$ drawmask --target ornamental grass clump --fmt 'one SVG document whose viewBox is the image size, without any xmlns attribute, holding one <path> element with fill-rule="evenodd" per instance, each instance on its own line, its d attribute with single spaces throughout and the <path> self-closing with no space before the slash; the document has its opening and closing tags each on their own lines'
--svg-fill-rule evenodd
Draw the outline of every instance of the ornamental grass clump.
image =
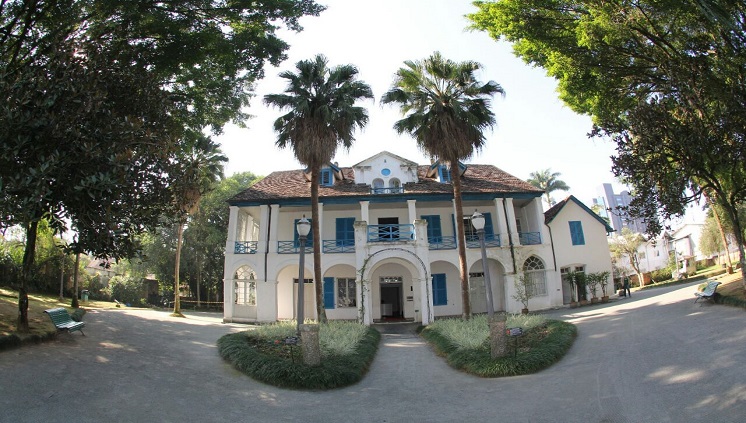
<svg viewBox="0 0 746 423">
<path fill-rule="evenodd" d="M 495 359 L 491 358 L 489 342 L 489 332 L 486 316 L 479 315 L 469 320 L 453 319 L 445 319 L 437 320 L 428 326 L 421 332 L 422 336 L 434 346 L 439 355 L 444 356 L 450 366 L 468 373 L 484 377 L 498 377 L 519 375 L 533 373 L 543 369 L 558 361 L 567 352 L 574 341 L 577 332 L 575 326 L 569 323 L 555 320 L 548 320 L 542 316 L 532 315 L 509 315 L 505 327 L 522 327 L 524 336 L 516 338 L 509 338 L 508 355 Z"/>
<path fill-rule="evenodd" d="M 253 330 L 223 336 L 218 341 L 219 352 L 224 359 L 232 363 L 235 368 L 259 381 L 279 387 L 316 390 L 329 389 L 345 386 L 358 382 L 365 375 L 376 353 L 380 337 L 379 331 L 355 322 L 332 321 L 326 324 L 320 324 L 319 341 L 322 356 L 321 364 L 317 366 L 308 366 L 302 363 L 302 346 L 299 339 L 297 345 L 286 344 L 285 340 L 296 335 L 295 322 L 285 322 L 260 326 Z"/>
</svg>

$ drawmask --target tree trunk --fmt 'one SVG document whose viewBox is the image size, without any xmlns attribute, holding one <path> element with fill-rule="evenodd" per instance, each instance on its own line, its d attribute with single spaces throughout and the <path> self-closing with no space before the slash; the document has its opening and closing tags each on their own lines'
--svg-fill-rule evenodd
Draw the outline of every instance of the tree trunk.
<svg viewBox="0 0 746 423">
<path fill-rule="evenodd" d="M 64 301 L 64 270 L 65 258 L 64 253 L 61 261 L 60 284 L 59 299 L 60 301 Z"/>
<path fill-rule="evenodd" d="M 327 319 L 324 306 L 324 297 L 322 281 L 321 256 L 321 240 L 319 216 L 319 186 L 320 170 L 319 166 L 313 166 L 311 172 L 311 194 L 313 245 L 314 281 L 314 285 L 316 297 L 316 304 L 318 320 L 321 323 L 327 323 Z M 303 282 L 300 280 L 299 289 L 303 289 Z"/>
<path fill-rule="evenodd" d="M 706 190 L 703 190 L 703 193 L 707 202 L 710 206 L 713 212 L 713 217 L 715 218 L 721 237 L 722 242 L 726 253 L 727 265 L 730 272 L 733 267 L 726 235 L 720 218 L 715 207 L 715 204 L 710 197 Z"/>
<path fill-rule="evenodd" d="M 184 317 L 181 312 L 180 303 L 180 280 L 179 276 L 180 272 L 180 259 L 182 244 L 184 224 L 184 220 L 180 220 L 177 229 L 177 243 L 175 259 L 174 284 L 174 308 L 172 316 L 180 317 Z"/>
<path fill-rule="evenodd" d="M 78 295 L 78 279 L 80 255 L 82 254 L 78 251 L 76 255 L 75 263 L 73 273 L 73 292 L 71 306 L 73 308 L 79 308 Z"/>
<path fill-rule="evenodd" d="M 733 234 L 736 239 L 736 241 L 739 251 L 739 261 L 741 266 L 742 286 L 746 291 L 746 254 L 744 248 L 744 241 L 743 230 L 738 218 L 738 212 L 736 207 L 726 202 L 720 202 L 726 212 L 729 219 L 730 219 L 734 229 Z"/>
<path fill-rule="evenodd" d="M 201 259 L 197 257 L 197 281 L 196 279 L 197 287 L 196 291 L 197 301 L 197 307 L 200 308 L 201 306 L 201 302 L 200 289 L 202 272 Z"/>
<path fill-rule="evenodd" d="M 462 297 L 462 319 L 467 320 L 471 318 L 471 309 L 469 291 L 468 271 L 466 262 L 465 233 L 462 205 L 460 173 L 457 159 L 450 161 L 450 168 L 454 197 L 456 228 L 457 232 L 456 237 L 458 252 Z"/>
<path fill-rule="evenodd" d="M 38 221 L 33 221 L 26 224 L 26 244 L 22 263 L 21 286 L 19 290 L 18 306 L 19 310 L 17 325 L 18 332 L 25 333 L 29 332 L 28 309 L 28 300 L 27 289 L 31 274 L 31 269 L 33 265 L 35 253 L 35 248 L 37 236 Z"/>
</svg>

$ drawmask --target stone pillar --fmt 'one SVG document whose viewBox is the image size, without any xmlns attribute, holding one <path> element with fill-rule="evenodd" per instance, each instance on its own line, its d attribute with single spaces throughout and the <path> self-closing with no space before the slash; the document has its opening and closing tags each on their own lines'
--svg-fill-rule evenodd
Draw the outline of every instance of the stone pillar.
<svg viewBox="0 0 746 423">
<path fill-rule="evenodd" d="M 238 214 L 239 208 L 236 206 L 229 206 L 229 221 L 227 234 L 226 249 L 226 254 L 233 254 L 235 250 L 235 245 L 237 228 L 238 220 Z"/>
<path fill-rule="evenodd" d="M 361 219 L 361 220 L 366 222 L 366 224 L 370 224 L 369 217 L 369 201 L 360 201 Z"/>
<path fill-rule="evenodd" d="M 508 230 L 506 220 L 505 212 L 503 208 L 502 199 L 495 198 L 494 203 L 496 214 L 496 232 L 500 237 L 500 246 L 508 246 Z"/>
<path fill-rule="evenodd" d="M 268 219 L 270 221 L 269 236 L 269 253 L 277 253 L 277 248 L 279 221 L 279 214 L 280 208 L 279 204 L 271 204 Z"/>
<path fill-rule="evenodd" d="M 508 230 L 511 234 L 514 246 L 520 245 L 520 241 L 519 236 L 517 229 L 515 212 L 513 204 L 513 198 L 504 198 L 505 204 L 506 218 L 508 225 Z"/>
<path fill-rule="evenodd" d="M 321 356 L 319 340 L 319 324 L 300 324 L 303 362 L 305 365 L 312 366 L 318 366 L 321 362 Z"/>
<path fill-rule="evenodd" d="M 496 313 L 488 320 L 490 335 L 490 342 L 491 356 L 493 359 L 505 356 L 507 353 L 507 342 L 508 340 L 506 334 L 506 313 Z"/>
<path fill-rule="evenodd" d="M 407 199 L 408 213 L 408 223 L 414 223 L 417 219 L 416 204 L 416 200 L 410 200 L 412 199 L 408 200 Z"/>
</svg>

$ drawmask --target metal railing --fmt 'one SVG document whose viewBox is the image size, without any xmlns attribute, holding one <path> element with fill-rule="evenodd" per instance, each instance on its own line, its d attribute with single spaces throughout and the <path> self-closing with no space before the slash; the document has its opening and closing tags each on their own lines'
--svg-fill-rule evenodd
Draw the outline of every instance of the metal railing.
<svg viewBox="0 0 746 423">
<path fill-rule="evenodd" d="M 236 241 L 234 248 L 234 254 L 256 254 L 258 246 L 258 241 Z"/>
<path fill-rule="evenodd" d="M 485 234 L 485 248 L 496 247 L 501 247 L 500 234 Z M 466 244 L 467 248 L 480 248 L 480 242 L 477 235 L 466 235 Z"/>
<path fill-rule="evenodd" d="M 404 191 L 403 187 L 390 187 L 388 188 L 371 188 L 371 194 L 377 195 L 380 194 L 399 194 L 404 192 Z"/>
<path fill-rule="evenodd" d="M 540 232 L 520 232 L 519 235 L 519 241 L 521 245 L 541 245 L 541 236 Z"/>
<path fill-rule="evenodd" d="M 278 254 L 298 254 L 300 251 L 300 241 L 277 241 L 278 248 L 277 250 Z M 309 239 L 306 241 L 305 252 L 309 253 L 313 252 L 313 241 Z"/>
<path fill-rule="evenodd" d="M 414 239 L 414 224 L 390 224 L 388 225 L 368 225 L 368 229 L 367 238 L 368 242 L 386 242 L 409 241 Z"/>
<path fill-rule="evenodd" d="M 323 253 L 353 253 L 355 250 L 355 243 L 354 239 L 346 239 L 342 240 L 322 240 L 322 249 Z"/>
<path fill-rule="evenodd" d="M 456 249 L 456 240 L 454 236 L 439 236 L 435 237 L 428 237 L 429 250 L 439 250 Z"/>
</svg>

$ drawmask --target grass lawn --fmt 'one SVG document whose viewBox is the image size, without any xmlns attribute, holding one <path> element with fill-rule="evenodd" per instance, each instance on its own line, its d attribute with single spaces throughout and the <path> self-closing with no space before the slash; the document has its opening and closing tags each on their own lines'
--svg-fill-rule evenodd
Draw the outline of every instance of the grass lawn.
<svg viewBox="0 0 746 423">
<path fill-rule="evenodd" d="M 5 287 L 0 287 L 0 350 L 28 341 L 38 341 L 49 338 L 55 334 L 56 330 L 48 316 L 43 313 L 47 309 L 59 307 L 65 307 L 72 313 L 70 305 L 71 299 L 67 298 L 61 303 L 57 297 L 44 294 L 29 293 L 29 308 L 28 312 L 30 332 L 26 334 L 17 333 L 16 329 L 18 314 L 18 291 Z M 114 308 L 117 304 L 100 301 L 89 301 L 80 305 L 84 308 Z"/>
<path fill-rule="evenodd" d="M 285 322 L 259 326 L 255 330 L 226 335 L 218 340 L 219 353 L 237 369 L 257 380 L 275 386 L 294 389 L 325 390 L 351 385 L 361 380 L 366 373 L 377 351 L 380 335 L 377 330 L 354 322 L 330 321 L 329 323 L 320 325 L 319 338 L 321 353 L 321 364 L 317 366 L 307 366 L 302 363 L 302 345 L 286 345 L 284 339 L 295 336 L 295 322 Z"/>
<path fill-rule="evenodd" d="M 740 269 L 737 269 L 733 274 L 721 276 L 715 279 L 723 283 L 717 287 L 717 292 L 724 296 L 734 298 L 746 303 L 746 292 L 741 281 L 742 279 Z"/>
<path fill-rule="evenodd" d="M 438 354 L 445 357 L 449 365 L 459 370 L 482 377 L 496 377 L 513 376 L 534 373 L 548 367 L 562 358 L 573 344 L 577 334 L 576 326 L 566 322 L 546 319 L 539 315 L 509 315 L 505 327 L 522 327 L 524 335 L 517 338 L 517 348 L 515 348 L 515 338 L 508 338 L 508 355 L 495 359 L 491 358 L 489 342 L 489 331 L 486 315 L 478 315 L 467 321 L 456 318 L 437 320 L 423 330 L 421 334 L 434 346 Z"/>
</svg>

